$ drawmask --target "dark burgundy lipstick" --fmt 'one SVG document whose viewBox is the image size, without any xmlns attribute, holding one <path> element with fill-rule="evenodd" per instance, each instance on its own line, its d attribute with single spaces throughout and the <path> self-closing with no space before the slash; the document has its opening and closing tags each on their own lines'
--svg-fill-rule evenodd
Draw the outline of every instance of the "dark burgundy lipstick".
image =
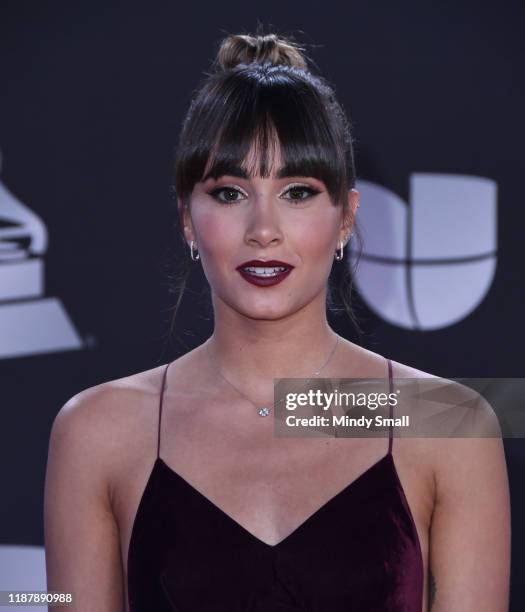
<svg viewBox="0 0 525 612">
<path fill-rule="evenodd" d="M 289 274 L 293 268 L 290 264 L 277 260 L 250 260 L 239 265 L 237 269 L 243 278 L 253 284 L 262 287 L 272 286 L 277 284 L 284 280 Z"/>
</svg>

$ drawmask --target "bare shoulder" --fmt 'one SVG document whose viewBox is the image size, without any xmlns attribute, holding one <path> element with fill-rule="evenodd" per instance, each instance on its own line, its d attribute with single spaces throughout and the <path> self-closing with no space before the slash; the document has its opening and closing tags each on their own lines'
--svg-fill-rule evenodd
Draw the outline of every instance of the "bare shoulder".
<svg viewBox="0 0 525 612">
<path fill-rule="evenodd" d="M 497 415 L 490 403 L 484 396 L 473 388 L 456 380 L 438 376 L 397 362 L 392 362 L 395 377 L 419 381 L 419 388 L 421 392 L 425 391 L 425 399 L 435 407 L 435 415 L 439 408 L 445 416 L 441 420 L 440 427 L 433 432 L 429 429 L 428 434 L 434 433 L 436 437 L 449 438 L 501 438 L 501 429 Z"/>
<path fill-rule="evenodd" d="M 432 467 L 435 481 L 437 502 L 441 498 L 457 495 L 460 490 L 466 491 L 472 486 L 473 478 L 479 483 L 484 482 L 488 490 L 506 490 L 506 466 L 500 424 L 492 405 L 477 391 L 458 381 L 437 376 L 398 362 L 393 362 L 394 377 L 422 380 L 422 388 L 427 403 L 433 410 L 432 418 L 436 428 L 428 427 L 424 429 L 425 435 L 418 439 L 420 447 Z"/>
<path fill-rule="evenodd" d="M 434 423 L 424 428 L 424 435 L 403 438 L 396 441 L 397 451 L 403 450 L 401 460 L 405 458 L 408 463 L 414 463 L 432 475 L 436 485 L 436 491 L 443 492 L 468 480 L 468 474 L 481 471 L 499 470 L 500 478 L 502 474 L 503 448 L 499 423 L 496 413 L 488 401 L 477 391 L 453 379 L 448 379 L 391 359 L 394 379 L 407 379 L 410 386 L 413 380 L 418 387 L 418 397 L 426 400 L 410 406 L 410 411 L 430 409 L 434 411 L 429 422 Z M 362 348 L 363 358 L 370 371 L 381 371 L 384 367 L 385 356 Z M 440 419 L 435 415 L 442 415 Z"/>
<path fill-rule="evenodd" d="M 149 370 L 104 382 L 80 391 L 69 399 L 59 410 L 53 422 L 53 431 L 55 436 L 73 434 L 77 430 L 82 431 L 84 435 L 92 437 L 89 441 L 94 450 L 101 451 L 109 442 L 118 444 L 121 435 L 115 439 L 114 435 L 116 431 L 121 431 L 123 436 L 127 428 L 135 419 L 144 403 L 157 392 L 161 378 L 163 365 Z"/>
<path fill-rule="evenodd" d="M 154 453 L 157 411 L 156 407 L 165 366 L 159 366 L 151 369 L 101 383 L 80 391 L 69 399 L 59 410 L 52 424 L 48 455 L 58 458 L 58 462 L 69 465 L 75 478 L 82 472 L 89 472 L 91 476 L 110 497 L 112 484 L 120 470 L 129 468 L 135 454 L 145 456 L 147 452 Z"/>
<path fill-rule="evenodd" d="M 164 366 L 159 366 L 150 370 L 102 383 L 83 390 L 72 397 L 60 408 L 53 422 L 49 444 L 45 483 L 44 508 L 44 526 L 46 554 L 46 570 L 48 590 L 72 591 L 77 594 L 80 608 L 87 609 L 85 602 L 89 602 L 89 609 L 117 610 L 123 608 L 122 593 L 121 524 L 116 507 L 118 484 L 124 482 L 121 470 L 132 469 L 137 456 L 154 455 L 157 410 L 155 410 Z M 136 480 L 129 477 L 130 472 L 125 472 L 128 481 Z M 97 584 L 97 590 L 93 592 L 93 584 Z"/>
</svg>

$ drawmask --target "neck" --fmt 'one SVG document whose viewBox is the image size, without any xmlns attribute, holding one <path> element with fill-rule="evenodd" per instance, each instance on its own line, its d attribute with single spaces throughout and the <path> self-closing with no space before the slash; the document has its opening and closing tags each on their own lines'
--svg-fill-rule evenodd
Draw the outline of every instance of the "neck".
<svg viewBox="0 0 525 612">
<path fill-rule="evenodd" d="M 223 306 L 214 309 L 215 319 L 214 332 L 206 342 L 207 348 L 212 357 L 213 365 L 233 383 L 245 389 L 264 392 L 275 378 L 308 378 L 325 365 L 330 356 L 330 363 L 336 355 L 333 351 L 338 337 L 327 322 L 324 304 L 322 312 L 312 313 L 312 309 L 306 308 L 282 319 L 255 319 L 246 317 Z M 323 376 L 325 368 L 318 375 Z"/>
</svg>

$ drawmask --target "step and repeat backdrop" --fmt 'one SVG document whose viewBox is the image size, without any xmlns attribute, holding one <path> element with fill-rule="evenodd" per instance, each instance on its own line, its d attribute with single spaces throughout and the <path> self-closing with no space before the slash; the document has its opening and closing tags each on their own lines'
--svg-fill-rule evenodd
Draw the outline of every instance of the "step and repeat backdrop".
<svg viewBox="0 0 525 612">
<path fill-rule="evenodd" d="M 353 124 L 361 201 L 358 221 L 366 241 L 355 280 L 355 306 L 365 333 L 360 342 L 371 350 L 442 377 L 525 377 L 524 175 L 524 12 L 519 2 L 399 3 L 329 3 L 269 2 L 260 5 L 236 2 L 202 5 L 171 1 L 152 3 L 4 2 L 0 7 L 0 423 L 2 434 L 0 473 L 0 588 L 45 588 L 42 505 L 49 432 L 56 413 L 71 396 L 92 385 L 164 364 L 203 342 L 213 329 L 210 311 L 198 296 L 205 277 L 197 265 L 190 282 L 195 294 L 185 298 L 173 335 L 169 331 L 173 264 L 180 255 L 174 228 L 175 214 L 172 196 L 174 146 L 191 97 L 225 33 L 254 32 L 258 22 L 283 34 L 293 33 L 334 87 Z M 521 610 L 525 601 L 523 536 L 525 452 L 523 439 L 505 439 L 512 498 L 513 538 L 511 610 Z M 348 339 L 358 340 L 349 320 L 339 316 L 332 324 Z M 346 265 L 352 265 L 356 253 L 346 252 Z"/>
</svg>

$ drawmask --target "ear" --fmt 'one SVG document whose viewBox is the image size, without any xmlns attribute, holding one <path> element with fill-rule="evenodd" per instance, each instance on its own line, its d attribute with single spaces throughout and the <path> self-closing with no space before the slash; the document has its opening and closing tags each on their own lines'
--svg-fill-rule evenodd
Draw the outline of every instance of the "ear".
<svg viewBox="0 0 525 612">
<path fill-rule="evenodd" d="M 188 207 L 183 205 L 181 201 L 177 198 L 177 204 L 184 234 L 186 240 L 188 244 L 193 240 L 195 240 L 195 235 L 190 211 Z"/>
<path fill-rule="evenodd" d="M 355 224 L 355 217 L 359 204 L 360 194 L 354 187 L 348 191 L 348 206 L 346 211 L 345 209 L 341 225 L 341 240 L 346 244 Z"/>
</svg>

